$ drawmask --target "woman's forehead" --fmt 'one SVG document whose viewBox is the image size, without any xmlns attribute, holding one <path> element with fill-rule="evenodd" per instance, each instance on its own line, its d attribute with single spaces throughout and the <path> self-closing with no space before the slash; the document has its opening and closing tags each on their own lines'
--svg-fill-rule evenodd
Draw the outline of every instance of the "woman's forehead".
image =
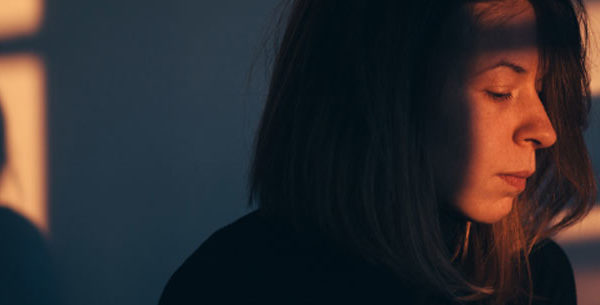
<svg viewBox="0 0 600 305">
<path fill-rule="evenodd" d="M 474 55 L 470 62 L 471 73 L 478 74 L 478 71 L 484 71 L 501 62 L 507 62 L 520 67 L 529 72 L 540 75 L 538 63 L 538 45 L 535 13 L 533 7 L 526 0 L 517 0 L 515 1 L 491 1 L 474 3 L 470 8 L 473 18 L 473 24 L 475 28 Z"/>
<path fill-rule="evenodd" d="M 474 19 L 473 23 L 476 28 L 476 48 L 478 52 L 490 52 L 515 51 L 536 48 L 538 43 L 537 38 L 536 20 L 535 13 L 528 1 L 501 1 L 483 2 L 472 4 L 471 11 L 473 15 Z"/>
<path fill-rule="evenodd" d="M 485 26 L 495 26 L 507 23 L 518 23 L 532 19 L 535 20 L 535 13 L 531 4 L 526 0 L 496 0 L 492 1 L 476 1 L 469 4 L 472 13 L 478 22 Z"/>
</svg>

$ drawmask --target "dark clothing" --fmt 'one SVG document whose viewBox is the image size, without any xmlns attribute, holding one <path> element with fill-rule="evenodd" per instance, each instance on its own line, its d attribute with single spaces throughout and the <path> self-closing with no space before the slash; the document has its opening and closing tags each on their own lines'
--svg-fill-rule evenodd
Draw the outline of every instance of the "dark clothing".
<svg viewBox="0 0 600 305">
<path fill-rule="evenodd" d="M 255 211 L 222 228 L 209 237 L 185 262 L 170 279 L 161 297 L 160 305 L 202 304 L 431 304 L 434 298 L 431 293 L 410 287 L 388 271 L 370 264 L 356 256 L 346 253 L 315 235 L 296 234 L 287 226 L 275 223 L 262 217 Z M 566 255 L 556 243 L 549 241 L 533 253 L 531 259 L 535 293 L 549 297 L 549 302 L 533 301 L 537 305 L 548 304 L 565 305 L 576 304 L 573 273 Z"/>
<path fill-rule="evenodd" d="M 23 305 L 55 305 L 59 303 L 56 281 L 52 260 L 44 238 L 34 225 L 20 215 L 7 208 L 0 207 L 0 304 Z"/>
</svg>

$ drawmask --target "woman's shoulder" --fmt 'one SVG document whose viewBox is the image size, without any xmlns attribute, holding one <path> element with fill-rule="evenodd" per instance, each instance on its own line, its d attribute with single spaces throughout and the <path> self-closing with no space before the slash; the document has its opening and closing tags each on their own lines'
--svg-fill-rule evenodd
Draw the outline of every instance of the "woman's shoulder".
<svg viewBox="0 0 600 305">
<path fill-rule="evenodd" d="M 258 250 L 265 250 L 256 244 L 266 244 L 270 233 L 267 223 L 259 216 L 258 211 L 253 211 L 222 227 L 210 235 L 194 252 L 186 261 L 192 261 L 209 256 L 215 256 L 215 258 L 225 258 L 229 256 L 238 256 L 242 254 L 237 251 L 244 251 L 245 254 L 251 254 L 247 251 Z"/>
<path fill-rule="evenodd" d="M 220 303 L 239 300 L 238 298 L 243 295 L 247 300 L 263 298 L 258 292 L 268 287 L 272 291 L 290 280 L 285 274 L 301 274 L 301 267 L 307 259 L 307 253 L 299 253 L 297 238 L 285 227 L 278 226 L 264 218 L 258 211 L 254 211 L 219 229 L 207 238 L 185 261 L 170 278 L 161 297 L 160 304 L 201 304 L 209 301 L 213 302 L 218 298 Z"/>
<path fill-rule="evenodd" d="M 274 221 L 262 215 L 259 210 L 255 210 L 220 228 L 210 235 L 193 253 L 186 261 L 182 267 L 194 267 L 201 263 L 212 262 L 213 264 L 224 263 L 227 268 L 240 267 L 248 267 L 249 263 L 253 266 L 268 267 L 260 265 L 267 262 L 272 266 L 277 257 L 293 255 L 298 251 L 301 236 L 292 231 L 290 227 Z M 236 262 L 242 265 L 237 267 Z"/>
<path fill-rule="evenodd" d="M 566 253 L 558 243 L 551 239 L 545 239 L 535 244 L 530 255 L 530 260 L 533 262 L 537 262 L 542 263 L 551 261 L 559 264 L 564 267 L 570 267 L 570 263 L 568 257 Z"/>
<path fill-rule="evenodd" d="M 576 295 L 574 274 L 571 264 L 565 251 L 554 241 L 550 239 L 546 239 L 536 244 L 530 255 L 530 263 L 534 288 L 534 304 L 562 304 L 567 305 L 572 304 L 576 304 Z"/>
<path fill-rule="evenodd" d="M 264 304 L 328 304 L 342 302 L 350 303 L 369 298 L 373 301 L 377 299 L 385 300 L 407 298 L 406 293 L 400 287 L 395 278 L 354 255 L 332 244 L 331 240 L 308 232 L 298 233 L 289 226 L 262 216 L 259 212 L 255 211 L 216 231 L 189 257 L 170 279 L 161 297 L 160 305 L 195 304 L 259 303 Z M 369 302 L 373 304 L 381 304 L 385 302 Z"/>
</svg>

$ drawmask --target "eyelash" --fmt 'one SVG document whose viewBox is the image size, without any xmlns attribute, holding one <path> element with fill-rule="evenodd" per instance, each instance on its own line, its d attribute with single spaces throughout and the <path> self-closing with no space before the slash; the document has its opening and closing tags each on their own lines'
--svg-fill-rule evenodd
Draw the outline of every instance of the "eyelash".
<svg viewBox="0 0 600 305">
<path fill-rule="evenodd" d="M 493 99 L 499 101 L 503 101 L 508 100 L 512 98 L 512 94 L 510 93 L 501 93 L 490 91 L 486 91 L 486 94 Z"/>
</svg>

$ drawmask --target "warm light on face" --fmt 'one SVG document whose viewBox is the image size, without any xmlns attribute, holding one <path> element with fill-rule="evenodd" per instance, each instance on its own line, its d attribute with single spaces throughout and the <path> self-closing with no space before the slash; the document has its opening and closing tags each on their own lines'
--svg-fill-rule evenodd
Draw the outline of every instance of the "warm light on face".
<svg viewBox="0 0 600 305">
<path fill-rule="evenodd" d="M 553 145 L 556 140 L 556 135 L 539 97 L 538 53 L 536 45 L 535 15 L 533 9 L 526 1 L 521 7 L 494 7 L 492 11 L 502 17 L 502 23 L 479 23 L 486 35 L 477 41 L 473 54 L 468 60 L 464 76 L 456 77 L 446 93 L 443 111 L 448 118 L 448 129 L 457 129 L 457 137 L 448 139 L 447 148 L 450 153 L 443 155 L 436 152 L 436 168 L 441 168 L 437 185 L 452 185 L 445 196 L 461 214 L 473 221 L 493 224 L 509 214 L 520 193 L 525 189 L 527 179 L 536 169 L 535 151 Z M 464 146 L 464 152 L 453 152 L 456 147 Z M 484 10 L 489 3 L 479 3 Z"/>
<path fill-rule="evenodd" d="M 7 39 L 20 36 L 24 36 L 33 34 L 37 32 L 42 22 L 43 10 L 43 0 L 0 0 L 0 39 Z"/>
</svg>

